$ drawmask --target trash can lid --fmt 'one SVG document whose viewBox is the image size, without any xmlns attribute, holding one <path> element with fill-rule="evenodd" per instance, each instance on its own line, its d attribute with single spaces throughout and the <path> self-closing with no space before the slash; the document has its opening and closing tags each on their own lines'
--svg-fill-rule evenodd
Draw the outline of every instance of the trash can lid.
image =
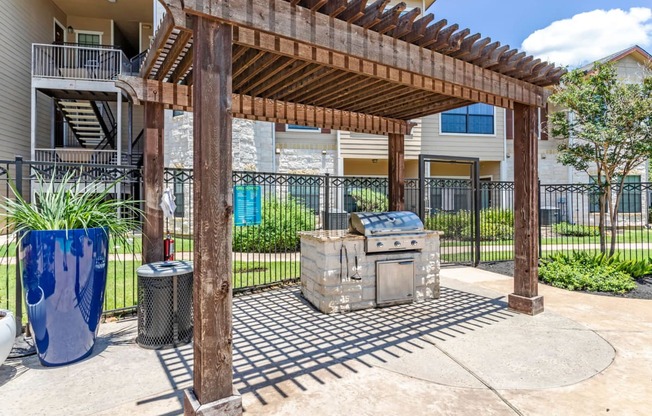
<svg viewBox="0 0 652 416">
<path fill-rule="evenodd" d="M 181 275 L 193 272 L 193 263 L 188 261 L 164 261 L 162 262 L 158 262 L 142 265 L 137 270 L 137 275 L 146 277 L 173 276 Z"/>
</svg>

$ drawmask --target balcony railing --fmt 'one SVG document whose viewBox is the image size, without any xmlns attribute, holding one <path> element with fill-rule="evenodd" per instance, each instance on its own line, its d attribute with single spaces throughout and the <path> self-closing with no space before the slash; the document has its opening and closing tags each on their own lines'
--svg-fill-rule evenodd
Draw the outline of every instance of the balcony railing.
<svg viewBox="0 0 652 416">
<path fill-rule="evenodd" d="M 32 77 L 39 77 L 89 80 L 115 80 L 119 74 L 131 74 L 131 64 L 125 54 L 119 49 L 99 46 L 60 45 L 46 44 L 32 44 Z"/>
<path fill-rule="evenodd" d="M 35 150 L 35 161 L 40 162 L 69 163 L 94 164 L 105 165 L 117 165 L 117 151 L 111 150 L 101 150 L 78 148 L 59 148 L 51 149 L 41 148 Z M 131 158 L 127 153 L 122 153 L 121 164 L 127 164 L 131 163 Z"/>
</svg>

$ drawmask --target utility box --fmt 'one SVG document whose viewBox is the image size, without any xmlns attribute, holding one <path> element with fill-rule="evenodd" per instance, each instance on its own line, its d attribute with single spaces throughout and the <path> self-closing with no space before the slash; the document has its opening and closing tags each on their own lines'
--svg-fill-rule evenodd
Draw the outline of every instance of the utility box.
<svg viewBox="0 0 652 416">
<path fill-rule="evenodd" d="M 192 311 L 193 295 L 193 266 L 191 262 L 181 261 L 169 261 L 147 264 L 137 268 L 138 282 L 138 331 L 137 342 L 139 346 L 149 349 L 160 349 L 171 348 L 191 342 L 193 331 L 193 316 Z"/>
<path fill-rule="evenodd" d="M 540 225 L 545 226 L 550 226 L 559 222 L 560 209 L 556 207 L 552 206 L 545 207 L 540 207 Z"/>
</svg>

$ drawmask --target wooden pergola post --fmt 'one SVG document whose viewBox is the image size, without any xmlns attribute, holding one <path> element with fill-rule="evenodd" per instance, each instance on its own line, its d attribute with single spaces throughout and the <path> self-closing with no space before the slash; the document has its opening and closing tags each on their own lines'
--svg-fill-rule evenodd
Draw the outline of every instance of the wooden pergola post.
<svg viewBox="0 0 652 416">
<path fill-rule="evenodd" d="M 510 308 L 519 312 L 534 315 L 544 311 L 543 297 L 538 295 L 538 235 L 539 231 L 538 220 L 538 201 L 539 197 L 538 174 L 538 164 L 537 107 L 514 103 L 514 130 L 515 134 L 514 147 L 514 187 L 515 199 L 514 203 L 515 239 L 514 293 L 509 295 L 508 302 Z"/>
<path fill-rule="evenodd" d="M 194 240 L 194 372 L 193 390 L 186 390 L 184 409 L 185 415 L 238 415 L 242 413 L 241 398 L 233 390 L 232 347 L 232 334 L 231 249 L 233 200 L 232 191 L 232 27 L 203 17 L 194 17 L 194 89 L 199 92 L 193 95 L 194 121 L 194 192 L 193 196 Z"/>
<path fill-rule="evenodd" d="M 144 164 L 143 168 L 144 196 L 144 212 L 145 220 L 143 226 L 142 257 L 143 263 L 150 263 L 164 260 L 163 251 L 163 234 L 164 222 L 163 213 L 159 206 L 164 184 L 164 105 L 156 103 L 146 102 L 145 107 Z"/>
<path fill-rule="evenodd" d="M 402 134 L 388 134 L 388 184 L 389 206 L 389 211 L 400 211 L 404 209 L 405 192 L 404 169 L 404 142 L 405 136 Z"/>
</svg>

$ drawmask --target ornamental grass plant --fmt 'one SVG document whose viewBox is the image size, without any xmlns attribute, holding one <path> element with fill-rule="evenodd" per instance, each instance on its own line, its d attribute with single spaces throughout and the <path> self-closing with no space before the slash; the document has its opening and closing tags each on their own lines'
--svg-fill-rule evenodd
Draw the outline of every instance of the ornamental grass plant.
<svg viewBox="0 0 652 416">
<path fill-rule="evenodd" d="M 88 229 L 93 228 L 103 228 L 119 243 L 125 243 L 128 234 L 139 226 L 139 218 L 142 212 L 138 207 L 139 201 L 115 199 L 111 194 L 122 179 L 111 182 L 96 180 L 84 184 L 79 176 L 75 180 L 75 172 L 69 170 L 59 179 L 52 178 L 47 180 L 40 174 L 36 174 L 36 189 L 34 193 L 34 201 L 28 202 L 17 190 L 14 184 L 9 180 L 10 187 L 13 193 L 13 198 L 3 197 L 0 207 L 6 220 L 5 229 L 9 228 L 21 237 L 27 231 Z"/>
</svg>

